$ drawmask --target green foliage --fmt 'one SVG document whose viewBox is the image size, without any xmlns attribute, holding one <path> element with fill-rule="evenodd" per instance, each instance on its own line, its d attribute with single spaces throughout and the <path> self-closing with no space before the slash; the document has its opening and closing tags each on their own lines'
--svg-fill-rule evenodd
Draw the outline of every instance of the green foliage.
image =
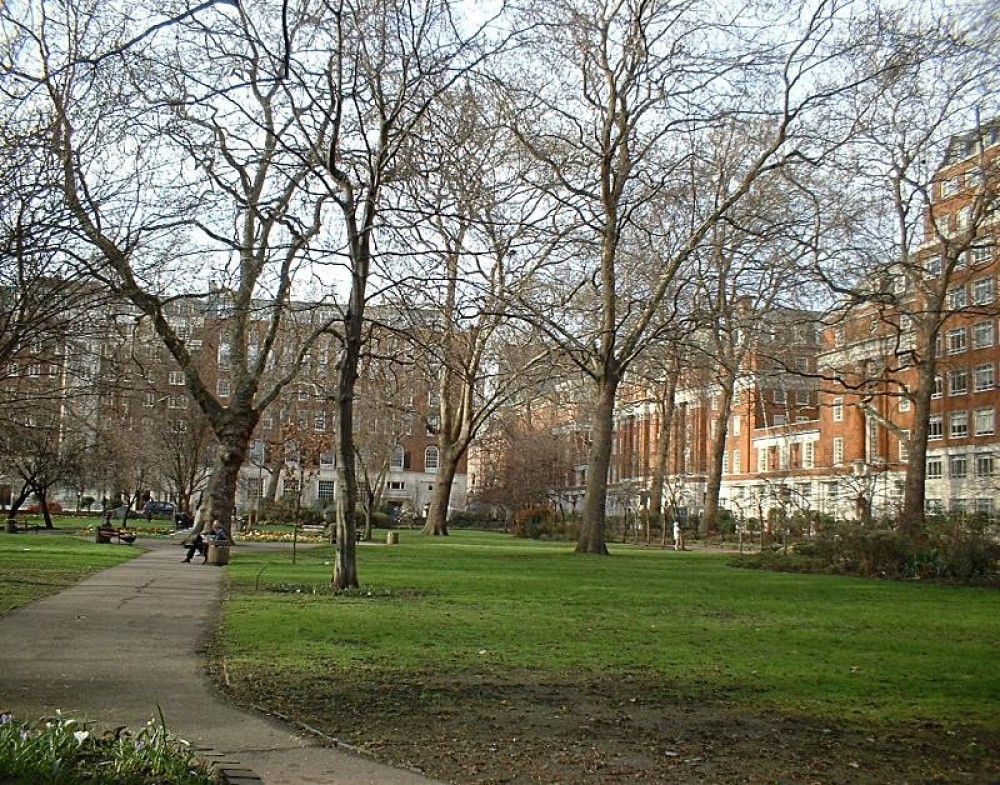
<svg viewBox="0 0 1000 785">
<path fill-rule="evenodd" d="M 80 499 L 81 508 L 89 512 L 96 501 L 95 497 L 89 496 L 82 496 Z"/>
<path fill-rule="evenodd" d="M 918 538 L 908 536 L 899 530 L 887 527 L 869 528 L 855 524 L 823 525 L 817 537 L 792 544 L 788 549 L 779 548 L 754 555 L 744 555 L 734 560 L 735 566 L 802 572 L 821 572 L 898 579 L 915 579 L 972 582 L 1000 582 L 1000 543 L 984 528 L 946 521 L 939 523 Z"/>
<path fill-rule="evenodd" d="M 668 685 L 686 695 L 720 694 L 752 706 L 859 722 L 979 722 L 1000 727 L 993 696 L 1000 693 L 1000 592 L 959 586 L 730 569 L 728 555 L 704 551 L 685 552 L 612 544 L 610 559 L 575 554 L 567 544 L 456 529 L 449 537 L 402 536 L 399 545 L 361 547 L 357 553 L 363 588 L 352 596 L 328 593 L 332 554 L 327 546 L 301 552 L 296 566 L 283 553 L 245 552 L 229 566 L 230 592 L 218 650 L 234 683 L 250 685 L 260 703 L 296 691 L 305 680 L 362 672 L 372 684 L 406 684 L 478 674 L 524 672 L 527 678 L 571 683 L 601 674 L 631 674 Z"/>
<path fill-rule="evenodd" d="M 163 725 L 151 721 L 135 735 L 123 729 L 102 734 L 96 733 L 91 726 L 59 715 L 32 723 L 18 722 L 10 714 L 0 714 L 0 782 L 16 782 L 25 785 L 93 785 L 100 782 L 119 785 L 211 785 L 220 781 L 198 757 L 188 743 L 170 736 Z"/>
</svg>

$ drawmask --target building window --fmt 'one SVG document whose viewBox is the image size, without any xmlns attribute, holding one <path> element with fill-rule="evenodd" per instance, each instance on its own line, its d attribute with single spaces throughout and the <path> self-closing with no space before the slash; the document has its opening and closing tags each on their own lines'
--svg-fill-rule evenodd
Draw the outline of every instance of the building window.
<svg viewBox="0 0 1000 785">
<path fill-rule="evenodd" d="M 989 348 L 993 346 L 994 342 L 994 323 L 990 320 L 985 320 L 977 323 L 972 326 L 972 349 L 978 349 Z"/>
<path fill-rule="evenodd" d="M 994 513 L 994 499 L 990 497 L 974 498 L 974 509 L 976 513 L 992 518 Z"/>
<path fill-rule="evenodd" d="M 966 394 L 968 391 L 968 373 L 966 369 L 957 369 L 949 372 L 948 376 L 949 386 L 949 395 L 953 396 Z"/>
<path fill-rule="evenodd" d="M 170 371 L 168 377 L 168 384 L 174 386 L 183 386 L 185 383 L 184 372 L 177 370 L 173 371 Z"/>
<path fill-rule="evenodd" d="M 404 481 L 389 481 L 388 486 L 389 491 L 404 491 L 406 486 Z"/>
<path fill-rule="evenodd" d="M 427 393 L 427 402 L 428 406 L 438 406 L 440 400 L 439 389 L 429 389 Z"/>
<path fill-rule="evenodd" d="M 309 390 L 304 387 L 299 387 L 297 391 L 297 397 L 299 401 L 307 401 L 309 398 Z"/>
<path fill-rule="evenodd" d="M 739 436 L 741 433 L 741 428 L 742 418 L 738 415 L 733 417 L 732 422 L 732 434 L 735 436 Z"/>
<path fill-rule="evenodd" d="M 790 452 L 788 444 L 781 444 L 778 449 L 778 468 L 784 470 L 789 468 L 790 462 Z"/>
<path fill-rule="evenodd" d="M 810 405 L 810 392 L 807 390 L 797 390 L 796 393 L 796 404 L 800 406 L 806 406 Z"/>
<path fill-rule="evenodd" d="M 729 474 L 729 470 L 728 463 L 729 456 L 728 452 L 724 451 L 722 455 L 721 472 L 724 475 Z"/>
<path fill-rule="evenodd" d="M 990 477 L 994 476 L 994 456 L 990 453 L 980 453 L 975 455 L 975 473 L 977 477 Z"/>
<path fill-rule="evenodd" d="M 217 382 L 217 393 L 219 397 L 229 397 L 231 393 L 230 381 L 225 379 L 219 379 Z"/>
<path fill-rule="evenodd" d="M 898 437 L 898 460 L 902 463 L 908 462 L 908 447 L 910 434 L 910 430 L 902 430 Z"/>
<path fill-rule="evenodd" d="M 898 410 L 901 412 L 905 412 L 910 410 L 911 406 L 911 402 L 910 398 L 906 394 L 902 394 L 899 399 L 898 404 Z"/>
<path fill-rule="evenodd" d="M 844 461 L 844 437 L 834 437 L 832 444 L 832 462 L 834 466 L 842 465 Z"/>
<path fill-rule="evenodd" d="M 783 405 L 787 403 L 787 392 L 782 389 L 775 389 L 773 392 L 773 400 L 775 404 L 779 404 Z"/>
<path fill-rule="evenodd" d="M 318 480 L 317 497 L 318 499 L 326 501 L 332 501 L 335 497 L 335 481 L 331 480 Z"/>
<path fill-rule="evenodd" d="M 931 398 L 936 399 L 943 397 L 944 381 L 942 376 L 936 374 L 934 381 L 934 387 Z"/>
<path fill-rule="evenodd" d="M 928 457 L 926 463 L 926 479 L 941 479 L 943 476 L 943 463 L 941 457 Z"/>
<path fill-rule="evenodd" d="M 427 416 L 425 431 L 427 436 L 432 436 L 437 434 L 440 427 L 440 417 L 437 415 Z"/>
<path fill-rule="evenodd" d="M 803 468 L 809 469 L 814 468 L 815 462 L 815 443 L 812 441 L 802 443 L 802 462 Z"/>
<path fill-rule="evenodd" d="M 935 277 L 940 275 L 942 267 L 941 255 L 932 255 L 928 257 L 925 266 L 925 272 L 928 277 Z"/>
<path fill-rule="evenodd" d="M 168 396 L 168 408 L 173 409 L 186 409 L 188 405 L 188 398 L 182 395 Z"/>
<path fill-rule="evenodd" d="M 231 358 L 230 345 L 226 342 L 220 342 L 218 349 L 218 369 L 225 370 L 230 368 Z"/>
<path fill-rule="evenodd" d="M 843 421 L 844 412 L 843 399 L 842 397 L 833 398 L 832 413 L 832 418 L 834 422 L 838 422 Z"/>
<path fill-rule="evenodd" d="M 973 265 L 985 265 L 992 261 L 993 250 L 992 246 L 988 245 L 977 245 L 970 249 L 970 257 Z"/>
<path fill-rule="evenodd" d="M 319 465 L 322 467 L 333 467 L 335 464 L 335 453 L 331 450 L 325 450 L 319 454 Z"/>
<path fill-rule="evenodd" d="M 947 334 L 947 350 L 949 355 L 959 354 L 967 350 L 967 332 L 965 327 L 960 327 L 949 330 Z"/>
<path fill-rule="evenodd" d="M 971 286 L 972 292 L 972 300 L 975 305 L 985 305 L 993 302 L 994 298 L 994 282 L 992 278 L 985 278 L 972 282 Z"/>
<path fill-rule="evenodd" d="M 425 471 L 435 471 L 438 469 L 439 461 L 439 452 L 437 446 L 429 446 L 425 449 L 424 458 L 424 465 Z"/>
<path fill-rule="evenodd" d="M 940 194 L 941 198 L 946 198 L 955 195 L 958 191 L 960 187 L 960 179 L 958 175 L 941 181 L 940 188 Z"/>
<path fill-rule="evenodd" d="M 943 419 L 941 415 L 934 415 L 929 417 L 928 422 L 928 440 L 938 440 L 943 438 Z"/>
<path fill-rule="evenodd" d="M 976 410 L 974 415 L 975 436 L 984 436 L 993 435 L 995 431 L 995 419 L 994 408 Z"/>
<path fill-rule="evenodd" d="M 949 436 L 953 439 L 960 439 L 968 436 L 968 413 L 964 411 L 959 412 L 952 412 L 949 416 L 950 427 L 949 428 Z"/>
<path fill-rule="evenodd" d="M 282 493 L 282 497 L 287 500 L 293 500 L 299 495 L 299 481 L 297 477 L 286 476 L 284 479 Z"/>
<path fill-rule="evenodd" d="M 977 366 L 974 370 L 974 388 L 976 392 L 991 390 L 995 385 L 994 365 L 990 363 Z"/>
<path fill-rule="evenodd" d="M 262 498 L 263 485 L 263 481 L 262 477 L 248 477 L 246 480 L 246 487 L 247 497 L 253 500 Z"/>
<path fill-rule="evenodd" d="M 768 471 L 768 463 L 767 448 L 760 448 L 757 452 L 757 469 L 758 473 L 764 473 Z"/>
<path fill-rule="evenodd" d="M 326 431 L 326 412 L 321 410 L 314 413 L 314 430 L 320 432 Z"/>
<path fill-rule="evenodd" d="M 390 469 L 397 471 L 401 471 L 404 469 L 405 459 L 405 452 L 403 447 L 397 445 L 393 451 L 390 464 Z"/>
<path fill-rule="evenodd" d="M 949 474 L 952 479 L 963 479 L 967 477 L 968 467 L 967 456 L 964 454 L 949 455 Z"/>
<path fill-rule="evenodd" d="M 966 307 L 968 303 L 966 293 L 964 286 L 958 286 L 949 290 L 947 294 L 948 307 L 952 310 L 958 310 Z"/>
<path fill-rule="evenodd" d="M 732 473 L 737 474 L 741 473 L 741 452 L 738 448 L 732 451 Z"/>
<path fill-rule="evenodd" d="M 155 393 L 149 392 L 144 394 L 143 403 L 143 407 L 153 407 L 155 404 Z"/>
</svg>

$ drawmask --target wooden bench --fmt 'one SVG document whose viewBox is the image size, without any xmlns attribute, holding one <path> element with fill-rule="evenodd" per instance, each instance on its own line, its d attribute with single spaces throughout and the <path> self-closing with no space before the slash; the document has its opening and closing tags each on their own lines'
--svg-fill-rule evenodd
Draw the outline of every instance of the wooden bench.
<svg viewBox="0 0 1000 785">
<path fill-rule="evenodd" d="M 125 544 L 132 545 L 136 537 L 135 533 L 129 530 L 125 529 L 102 527 L 95 528 L 95 541 L 100 544 L 110 544 L 113 540 L 117 539 L 120 544 Z"/>
<path fill-rule="evenodd" d="M 326 527 L 317 525 L 302 525 L 300 528 L 304 534 L 321 535 L 326 531 Z M 355 539 L 357 543 L 361 543 L 363 541 L 364 533 L 363 529 L 357 528 L 355 531 Z M 334 529 L 333 537 L 330 541 L 336 543 L 336 533 Z"/>
<path fill-rule="evenodd" d="M 8 533 L 29 532 L 37 533 L 45 527 L 33 519 L 18 520 L 13 518 L 8 518 L 6 522 L 6 530 Z"/>
</svg>

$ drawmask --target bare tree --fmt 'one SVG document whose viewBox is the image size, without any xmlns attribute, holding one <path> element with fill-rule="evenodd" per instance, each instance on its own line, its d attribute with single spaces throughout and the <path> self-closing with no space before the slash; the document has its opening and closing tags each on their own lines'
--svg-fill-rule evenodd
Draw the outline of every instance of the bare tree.
<svg viewBox="0 0 1000 785">
<path fill-rule="evenodd" d="M 661 312 L 662 302 L 695 250 L 752 190 L 755 183 L 777 169 L 819 158 L 849 130 L 832 109 L 868 74 L 858 75 L 839 66 L 868 52 L 876 27 L 845 25 L 853 6 L 834 0 L 790 8 L 779 24 L 751 25 L 721 18 L 718 7 L 691 2 L 626 3 L 619 0 L 563 0 L 531 6 L 533 54 L 527 87 L 517 93 L 514 126 L 525 148 L 540 164 L 531 181 L 550 198 L 551 226 L 561 239 L 549 259 L 553 267 L 550 299 L 532 309 L 528 317 L 544 324 L 553 338 L 593 382 L 593 440 L 588 469 L 586 505 L 577 551 L 606 554 L 604 524 L 615 393 L 626 371 L 650 340 L 666 329 Z M 730 123 L 755 116 L 762 132 L 747 144 L 743 165 L 716 188 L 718 196 L 710 210 L 700 211 L 689 195 L 699 193 L 688 162 L 698 155 L 704 139 Z M 653 284 L 636 293 L 630 284 L 636 270 L 654 267 Z M 774 14 L 773 3 L 739 8 L 742 22 L 758 13 Z M 557 313 L 558 323 L 544 316 Z"/>
</svg>

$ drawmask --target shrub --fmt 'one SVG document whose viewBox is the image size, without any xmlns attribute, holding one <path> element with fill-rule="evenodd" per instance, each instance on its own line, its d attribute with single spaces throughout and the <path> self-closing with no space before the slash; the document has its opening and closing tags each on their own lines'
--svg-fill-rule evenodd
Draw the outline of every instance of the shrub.
<svg viewBox="0 0 1000 785">
<path fill-rule="evenodd" d="M 168 734 L 163 724 L 151 721 L 135 735 L 123 729 L 99 735 L 88 725 L 60 715 L 33 723 L 18 722 L 9 714 L 0 713 L 0 782 L 47 783 L 62 785 L 92 785 L 99 782 L 113 782 L 119 785 L 212 785 L 221 781 L 196 754 L 188 743 Z"/>
</svg>

